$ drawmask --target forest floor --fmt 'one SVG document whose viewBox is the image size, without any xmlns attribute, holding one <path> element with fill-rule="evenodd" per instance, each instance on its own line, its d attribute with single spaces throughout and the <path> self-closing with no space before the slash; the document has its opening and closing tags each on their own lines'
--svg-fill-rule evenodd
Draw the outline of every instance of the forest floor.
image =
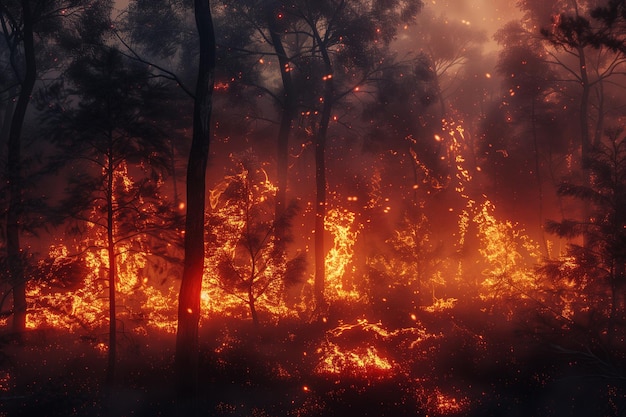
<svg viewBox="0 0 626 417">
<path fill-rule="evenodd" d="M 199 395 L 187 403 L 177 400 L 173 383 L 173 359 L 174 339 L 173 335 L 122 333 L 115 384 L 105 387 L 106 347 L 101 340 L 50 329 L 30 331 L 22 346 L 6 341 L 0 347 L 0 416 L 162 416 L 191 415 L 191 409 L 203 416 L 229 417 L 240 416 L 264 417 L 431 416 L 626 416 L 626 365 L 623 352 L 603 355 L 576 343 L 568 335 L 546 334 L 537 326 L 488 312 L 457 307 L 443 312 L 426 313 L 407 322 L 372 322 L 356 315 L 342 321 L 330 317 L 326 322 L 307 323 L 294 320 L 254 327 L 249 321 L 230 319 L 211 320 L 202 327 L 199 373 Z"/>
</svg>

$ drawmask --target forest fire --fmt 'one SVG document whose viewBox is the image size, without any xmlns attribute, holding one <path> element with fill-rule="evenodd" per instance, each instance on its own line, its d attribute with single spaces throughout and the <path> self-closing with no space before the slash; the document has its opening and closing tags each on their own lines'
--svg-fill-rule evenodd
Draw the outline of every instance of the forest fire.
<svg viewBox="0 0 626 417">
<path fill-rule="evenodd" d="M 188 415 L 280 417 L 541 415 L 542 416 L 626 415 L 626 132 L 625 128 L 626 1 L 473 2 L 375 1 L 139 1 L 33 0 L 1 2 L 0 9 L 0 252 L 0 416 Z"/>
</svg>

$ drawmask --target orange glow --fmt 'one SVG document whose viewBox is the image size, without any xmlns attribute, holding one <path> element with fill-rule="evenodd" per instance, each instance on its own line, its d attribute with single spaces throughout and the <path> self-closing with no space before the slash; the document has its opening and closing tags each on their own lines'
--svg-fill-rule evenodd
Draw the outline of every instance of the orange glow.
<svg viewBox="0 0 626 417">
<path fill-rule="evenodd" d="M 322 358 L 316 369 L 316 373 L 325 374 L 363 376 L 381 373 L 385 374 L 393 368 L 393 364 L 386 358 L 381 356 L 378 351 L 374 346 L 361 347 L 347 351 L 343 350 L 337 345 L 331 342 L 326 342 L 323 346 L 318 349 L 317 353 L 321 354 Z"/>
<path fill-rule="evenodd" d="M 479 248 L 479 252 L 484 258 L 486 265 L 483 275 L 482 285 L 483 289 L 482 298 L 494 298 L 514 293 L 523 298 L 531 291 L 537 288 L 537 284 L 534 271 L 526 265 L 533 265 L 539 262 L 540 256 L 538 245 L 525 235 L 523 229 L 509 221 L 498 221 L 494 215 L 495 207 L 488 199 L 479 208 L 473 219 L 478 226 L 478 236 L 483 244 Z"/>
<path fill-rule="evenodd" d="M 381 323 L 371 323 L 366 319 L 358 319 L 356 323 L 342 324 L 326 332 L 325 339 L 316 350 L 319 360 L 315 370 L 318 374 L 335 375 L 348 375 L 361 378 L 384 378 L 393 376 L 400 368 L 400 364 L 392 358 L 382 353 L 379 346 L 396 345 L 400 339 L 411 349 L 416 348 L 422 341 L 439 336 L 427 332 L 421 328 L 419 322 L 414 323 L 416 327 L 403 328 L 391 331 L 383 327 Z M 354 340 L 360 341 L 356 344 Z"/>
<path fill-rule="evenodd" d="M 346 210 L 331 209 L 327 214 L 325 221 L 325 228 L 333 237 L 333 246 L 328 252 L 326 256 L 326 297 L 330 300 L 336 300 L 340 299 L 357 301 L 364 296 L 356 290 L 356 283 L 350 277 L 354 267 L 351 265 L 354 254 L 354 246 L 362 226 L 356 223 L 356 213 Z"/>
</svg>

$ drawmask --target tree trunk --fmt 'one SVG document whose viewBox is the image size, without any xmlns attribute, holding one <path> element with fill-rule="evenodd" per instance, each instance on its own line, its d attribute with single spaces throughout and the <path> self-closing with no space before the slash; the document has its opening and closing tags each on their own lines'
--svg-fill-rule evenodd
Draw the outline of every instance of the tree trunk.
<svg viewBox="0 0 626 417">
<path fill-rule="evenodd" d="M 108 266 L 109 304 L 109 336 L 108 357 L 106 377 L 106 384 L 113 384 L 115 374 L 116 352 L 117 345 L 116 340 L 116 265 L 114 235 L 114 200 L 113 196 L 114 190 L 113 140 L 112 137 L 112 132 L 109 132 L 109 140 L 107 176 L 107 252 L 109 260 Z"/>
<path fill-rule="evenodd" d="M 582 167 L 586 172 L 585 164 L 585 160 L 589 154 L 591 146 L 589 131 L 589 109 L 590 87 L 586 63 L 586 58 L 584 48 L 578 47 L 580 75 L 581 84 L 583 89 L 581 96 L 580 109 L 581 148 L 581 155 Z"/>
<path fill-rule="evenodd" d="M 9 100 L 7 100 L 2 125 L 0 129 L 0 146 L 4 151 L 4 147 L 7 145 L 10 132 L 11 125 L 11 121 L 14 113 L 15 105 L 15 101 L 10 98 L 17 94 L 17 91 L 12 91 L 18 89 L 14 88 L 9 93 Z"/>
<path fill-rule="evenodd" d="M 26 323 L 26 279 L 23 264 L 23 256 L 20 245 L 20 232 L 19 227 L 21 215 L 22 195 L 23 191 L 21 177 L 21 139 L 23 126 L 36 78 L 36 61 L 35 57 L 32 16 L 28 0 L 21 0 L 23 19 L 23 40 L 25 63 L 25 73 L 21 85 L 21 89 L 12 118 L 7 145 L 7 162 L 8 200 L 6 234 L 7 255 L 9 262 L 9 272 L 11 284 L 13 288 L 13 332 L 17 337 L 25 331 Z"/>
<path fill-rule="evenodd" d="M 591 143 L 589 131 L 589 109 L 590 87 L 587 69 L 585 52 L 583 47 L 578 47 L 579 65 L 582 88 L 580 107 L 581 150 L 581 166 L 583 178 L 583 184 L 589 188 L 591 180 L 587 159 L 591 151 Z M 583 223 L 587 223 L 589 219 L 591 209 L 588 202 L 584 202 L 582 210 Z M 588 233 L 583 233 L 582 240 L 583 247 L 587 247 L 589 239 Z"/>
<path fill-rule="evenodd" d="M 599 79 L 597 83 L 596 82 L 597 88 L 598 103 L 597 106 L 597 120 L 595 128 L 595 132 L 593 138 L 591 142 L 591 146 L 594 147 L 599 144 L 603 134 L 605 133 L 604 128 L 604 117 L 605 112 L 604 97 L 604 84 L 602 79 Z"/>
<path fill-rule="evenodd" d="M 446 106 L 445 99 L 443 95 L 443 92 L 440 85 L 440 76 L 439 74 L 435 74 L 435 90 L 437 95 L 439 107 L 440 109 L 440 120 L 445 120 L 447 116 Z"/>
<path fill-rule="evenodd" d="M 316 30 L 314 30 L 316 40 L 320 48 L 325 66 L 326 74 L 324 74 L 325 84 L 323 101 L 323 106 L 315 143 L 316 185 L 315 250 L 315 263 L 314 294 L 317 313 L 322 315 L 326 307 L 326 302 L 324 293 L 325 287 L 325 260 L 326 252 L 324 246 L 324 242 L 326 206 L 326 179 L 325 156 L 327 133 L 330 120 L 334 90 L 334 84 L 332 76 L 333 72 L 332 63 L 325 45 Z"/>
<path fill-rule="evenodd" d="M 282 219 L 287 202 L 286 194 L 288 179 L 289 136 L 295 114 L 296 101 L 295 98 L 295 91 L 289 67 L 289 61 L 280 36 L 277 31 L 274 19 L 273 10 L 270 10 L 268 17 L 268 24 L 271 39 L 278 58 L 283 86 L 283 94 L 284 100 L 282 104 L 282 111 L 277 143 L 277 187 L 275 207 L 275 222 L 276 226 L 275 235 L 279 249 L 283 250 L 283 243 L 285 232 Z"/>
<path fill-rule="evenodd" d="M 188 163 L 186 184 L 187 190 L 187 213 L 185 227 L 185 254 L 183 274 L 179 296 L 178 317 L 175 362 L 178 392 L 181 397 L 194 397 L 197 391 L 199 350 L 198 329 L 201 291 L 204 263 L 205 178 L 210 141 L 210 121 L 212 109 L 212 94 L 214 83 L 215 53 L 215 38 L 209 0 L 194 0 L 196 25 L 199 38 L 200 54 L 198 66 L 198 76 L 194 98 L 193 131 L 192 141 Z"/>
<path fill-rule="evenodd" d="M 258 327 L 260 323 L 257 310 L 256 309 L 254 294 L 253 293 L 252 288 L 251 286 L 248 292 L 248 303 L 250 310 L 251 316 L 255 327 Z"/>
<path fill-rule="evenodd" d="M 546 240 L 544 222 L 544 201 L 543 180 L 541 172 L 541 165 L 536 123 L 536 109 L 535 102 L 536 98 L 533 96 L 531 99 L 531 126 L 533 142 L 535 165 L 535 175 L 537 183 L 538 201 L 538 214 L 541 240 L 541 244 L 543 248 L 544 254 L 547 258 L 550 258 L 551 254 Z"/>
</svg>

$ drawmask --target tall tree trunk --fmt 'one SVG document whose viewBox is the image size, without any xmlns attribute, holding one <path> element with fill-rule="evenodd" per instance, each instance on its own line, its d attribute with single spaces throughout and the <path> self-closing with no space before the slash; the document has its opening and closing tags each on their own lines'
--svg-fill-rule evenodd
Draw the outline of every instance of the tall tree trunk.
<svg viewBox="0 0 626 417">
<path fill-rule="evenodd" d="M 253 291 L 252 285 L 251 285 L 248 291 L 248 303 L 250 310 L 250 311 L 254 326 L 257 327 L 261 324 L 260 323 L 257 310 L 256 309 L 256 302 Z"/>
<path fill-rule="evenodd" d="M 25 73 L 21 85 L 21 89 L 12 118 L 7 145 L 7 175 L 9 196 L 8 200 L 6 235 L 7 255 L 9 262 L 9 271 L 11 283 L 13 290 L 13 332 L 17 337 L 25 331 L 26 321 L 26 280 L 20 243 L 20 222 L 22 201 L 21 140 L 23 126 L 36 78 L 36 64 L 33 31 L 33 23 L 29 0 L 22 0 L 21 4 L 23 16 L 23 41 L 25 61 Z"/>
<path fill-rule="evenodd" d="M 0 146 L 4 152 L 4 148 L 7 145 L 10 132 L 11 125 L 11 121 L 14 113 L 15 105 L 15 101 L 11 99 L 7 100 L 6 107 L 4 111 L 4 115 L 2 125 L 0 128 Z M 9 92 L 9 96 L 12 97 L 18 94 L 16 87 Z"/>
<path fill-rule="evenodd" d="M 531 126 L 533 142 L 535 165 L 535 175 L 537 183 L 538 201 L 538 212 L 541 241 L 545 256 L 549 258 L 551 256 L 545 235 L 544 218 L 544 201 L 543 180 L 541 172 L 541 166 L 539 148 L 538 137 L 537 137 L 535 97 L 531 97 Z"/>
<path fill-rule="evenodd" d="M 577 50 L 579 58 L 580 79 L 582 86 L 582 90 L 580 106 L 580 119 L 581 141 L 581 166 L 583 178 L 583 184 L 588 187 L 591 181 L 590 172 L 587 166 L 587 160 L 591 151 L 591 143 L 589 131 L 589 102 L 591 90 L 589 80 L 587 69 L 585 52 L 583 47 L 578 47 Z M 588 201 L 583 202 L 582 214 L 584 223 L 588 222 L 591 208 Z M 585 248 L 589 239 L 588 233 L 583 233 L 582 240 L 582 244 Z"/>
<path fill-rule="evenodd" d="M 600 78 L 596 84 L 596 88 L 598 101 L 597 108 L 597 120 L 591 146 L 594 147 L 599 143 L 601 139 L 603 134 L 605 133 L 604 128 L 605 108 L 604 101 L 604 84 L 602 79 Z"/>
<path fill-rule="evenodd" d="M 278 58 L 283 86 L 283 98 L 281 119 L 277 141 L 277 188 L 275 208 L 276 239 L 281 250 L 283 250 L 283 243 L 285 231 L 282 225 L 285 223 L 281 221 L 283 216 L 287 201 L 288 165 L 289 143 L 289 136 L 296 110 L 295 89 L 291 76 L 289 65 L 289 61 L 280 35 L 277 31 L 273 9 L 270 9 L 268 17 L 268 24 L 271 39 Z"/>
<path fill-rule="evenodd" d="M 210 141 L 210 123 L 212 108 L 212 95 L 214 83 L 215 53 L 215 38 L 209 0 L 194 0 L 196 26 L 198 32 L 200 52 L 197 81 L 194 100 L 193 131 L 192 141 L 188 163 L 186 185 L 187 211 L 184 242 L 185 254 L 183 274 L 179 296 L 178 319 L 175 360 L 178 393 L 183 397 L 193 397 L 197 394 L 199 349 L 198 328 L 200 313 L 200 303 L 205 251 L 204 246 L 205 196 L 205 180 Z"/>
<path fill-rule="evenodd" d="M 580 119 L 581 141 L 581 153 L 582 167 L 586 172 L 585 161 L 591 149 L 591 143 L 589 131 L 589 100 L 591 91 L 587 69 L 585 52 L 583 47 L 578 47 L 580 78 L 582 89 L 580 108 Z"/>
<path fill-rule="evenodd" d="M 112 132 L 109 132 L 109 140 L 107 176 L 107 252 L 109 260 L 108 266 L 109 304 L 109 336 L 108 357 L 106 377 L 106 381 L 109 385 L 113 383 L 115 375 L 116 352 L 117 348 L 116 337 L 116 264 L 114 234 L 114 175 L 113 152 L 113 145 Z"/>
<path fill-rule="evenodd" d="M 440 110 L 440 120 L 445 120 L 447 116 L 446 106 L 445 99 L 443 95 L 443 92 L 440 85 L 440 75 L 436 74 L 435 75 L 434 79 L 435 89 L 436 93 Z"/>
<path fill-rule="evenodd" d="M 322 314 L 326 307 L 326 302 L 324 293 L 325 289 L 325 261 L 326 253 L 324 245 L 325 241 L 324 236 L 325 231 L 326 199 L 326 179 L 325 156 L 327 133 L 331 114 L 334 90 L 333 73 L 332 63 L 326 46 L 317 32 L 314 27 L 315 37 L 320 49 L 325 66 L 326 72 L 324 76 L 325 84 L 322 110 L 315 142 L 316 188 L 315 233 L 315 263 L 314 294 L 317 312 Z"/>
</svg>

